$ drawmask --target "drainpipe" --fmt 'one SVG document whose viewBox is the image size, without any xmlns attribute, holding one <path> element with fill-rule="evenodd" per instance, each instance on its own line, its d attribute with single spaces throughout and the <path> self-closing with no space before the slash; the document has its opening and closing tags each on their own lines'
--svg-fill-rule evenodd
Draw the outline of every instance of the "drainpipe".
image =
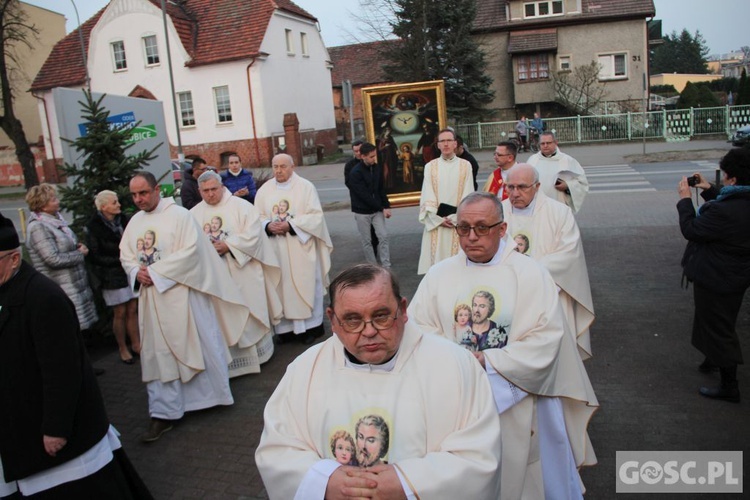
<svg viewBox="0 0 750 500">
<path fill-rule="evenodd" d="M 249 99 L 251 111 L 251 120 L 253 132 L 253 136 L 256 154 L 256 157 L 258 161 L 258 166 L 260 166 L 260 152 L 258 143 L 256 123 L 254 113 L 254 106 L 250 74 L 250 70 L 252 66 L 256 61 L 257 57 L 253 57 L 251 61 L 247 66 L 246 71 L 247 82 Z"/>
<path fill-rule="evenodd" d="M 54 143 L 51 132 L 50 124 L 47 107 L 46 101 L 44 98 L 37 95 L 32 91 L 31 95 L 35 98 L 42 101 L 47 129 L 47 132 L 49 139 L 53 162 L 56 158 L 54 148 Z"/>
</svg>

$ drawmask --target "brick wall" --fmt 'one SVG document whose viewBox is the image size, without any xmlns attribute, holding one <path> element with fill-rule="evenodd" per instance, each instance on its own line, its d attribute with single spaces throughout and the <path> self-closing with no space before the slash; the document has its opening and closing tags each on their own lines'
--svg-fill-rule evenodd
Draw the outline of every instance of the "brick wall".
<svg viewBox="0 0 750 500">
<path fill-rule="evenodd" d="M 198 145 L 191 145 L 183 146 L 183 152 L 185 156 L 196 155 L 206 160 L 209 165 L 217 167 L 221 166 L 221 154 L 232 152 L 240 155 L 244 167 L 253 168 L 259 167 L 270 168 L 271 160 L 275 153 L 272 138 L 262 138 L 257 141 L 257 150 L 255 139 L 209 143 Z M 310 148 L 311 153 L 315 154 L 315 145 L 322 144 L 325 148 L 326 156 L 337 151 L 337 138 L 335 129 L 312 131 L 302 133 L 302 139 L 308 139 L 308 144 L 313 144 Z M 170 144 L 170 152 L 171 158 L 177 158 L 177 147 Z"/>
<path fill-rule="evenodd" d="M 0 186 L 7 187 L 24 186 L 24 178 L 21 166 L 15 154 L 15 148 L 0 148 Z M 54 162 L 45 169 L 45 162 L 49 163 L 46 159 L 46 153 L 43 146 L 30 146 L 34 155 L 37 173 L 40 182 L 50 182 L 54 183 L 59 181 L 55 175 Z"/>
</svg>

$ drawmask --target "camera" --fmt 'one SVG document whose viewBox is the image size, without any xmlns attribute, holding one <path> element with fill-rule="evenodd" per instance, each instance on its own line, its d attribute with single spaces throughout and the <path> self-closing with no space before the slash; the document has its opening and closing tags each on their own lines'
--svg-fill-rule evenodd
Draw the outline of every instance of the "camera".
<svg viewBox="0 0 750 500">
<path fill-rule="evenodd" d="M 699 176 L 698 175 L 694 175 L 692 176 L 687 178 L 687 182 L 689 187 L 695 187 L 700 180 Z"/>
</svg>

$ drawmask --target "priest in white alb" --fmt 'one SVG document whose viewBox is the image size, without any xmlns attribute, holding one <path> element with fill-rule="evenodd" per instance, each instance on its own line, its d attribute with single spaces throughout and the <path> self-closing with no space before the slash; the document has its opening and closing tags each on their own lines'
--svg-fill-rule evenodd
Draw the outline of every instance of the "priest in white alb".
<svg viewBox="0 0 750 500">
<path fill-rule="evenodd" d="M 498 499 L 499 491 L 500 426 L 488 381 L 480 365 L 463 349 L 413 324 L 406 312 L 406 299 L 401 297 L 398 283 L 388 269 L 371 264 L 362 264 L 345 270 L 331 282 L 328 315 L 335 335 L 307 351 L 292 363 L 265 407 L 263 433 L 254 457 L 270 499 L 275 500 L 299 499 L 314 500 L 347 498 Z"/>
<path fill-rule="evenodd" d="M 251 203 L 240 197 L 235 196 L 224 186 L 220 175 L 210 171 L 202 174 L 197 181 L 202 201 L 190 210 L 201 228 L 218 218 L 221 222 L 221 237 L 216 239 L 206 235 L 221 258 L 250 308 L 250 315 L 237 344 L 229 348 L 234 360 L 228 369 L 230 378 L 244 374 L 260 372 L 260 365 L 268 361 L 273 353 L 273 337 L 272 324 L 278 323 L 282 315 L 282 307 L 277 291 L 281 275 L 277 257 L 262 226 L 259 213 Z"/>
<path fill-rule="evenodd" d="M 502 429 L 501 499 L 580 499 L 584 490 L 577 468 L 596 463 L 596 458 L 587 434 L 587 424 L 599 405 L 572 338 L 564 332 L 564 320 L 559 305 L 557 288 L 549 273 L 536 261 L 515 251 L 515 244 L 507 237 L 501 202 L 491 193 L 472 193 L 459 204 L 456 229 L 460 237 L 462 252 L 434 266 L 423 279 L 408 310 L 410 319 L 422 327 L 434 330 L 470 350 L 485 369 L 493 391 Z M 460 311 L 469 309 L 470 321 L 459 320 Z"/>
<path fill-rule="evenodd" d="M 330 255 L 333 248 L 317 192 L 313 184 L 295 173 L 293 158 L 286 154 L 278 154 L 272 160 L 273 178 L 264 183 L 257 191 L 255 205 L 259 212 L 263 225 L 278 259 L 281 270 L 281 280 L 278 288 L 283 307 L 283 318 L 274 328 L 279 344 L 298 336 L 307 344 L 311 344 L 324 333 L 323 320 L 324 308 L 323 299 L 331 265 Z"/>
<path fill-rule="evenodd" d="M 580 355 L 584 360 L 590 358 L 592 353 L 589 328 L 595 317 L 587 267 L 580 232 L 573 214 L 569 207 L 548 197 L 540 188 L 536 169 L 529 164 L 519 164 L 509 172 L 507 187 L 511 187 L 509 199 L 502 201 L 509 234 L 514 239 L 524 235 L 526 243 L 526 253 L 543 265 L 550 273 L 560 290 L 560 300 L 569 331 L 577 343 Z"/>
<path fill-rule="evenodd" d="M 169 198 L 162 199 L 155 177 L 150 172 L 140 172 L 130 180 L 130 190 L 134 203 L 141 210 L 133 216 L 122 236 L 120 247 L 120 260 L 133 288 L 139 294 L 139 321 L 142 348 L 141 353 L 142 377 L 147 386 L 151 425 L 141 439 L 145 442 L 155 441 L 188 411 L 233 404 L 228 378 L 228 364 L 231 360 L 227 346 L 235 344 L 245 325 L 250 311 L 241 294 L 218 255 L 190 213 Z"/>
<path fill-rule="evenodd" d="M 540 151 L 529 158 L 527 162 L 538 169 L 541 188 L 545 194 L 551 198 L 566 204 L 575 214 L 580 210 L 589 189 L 588 181 L 584 170 L 576 159 L 560 151 L 558 145 L 557 138 L 553 132 L 542 132 L 539 141 Z"/>
<path fill-rule="evenodd" d="M 456 207 L 465 196 L 473 191 L 473 180 L 471 164 L 467 161 L 456 156 L 457 143 L 454 131 L 450 129 L 443 129 L 438 136 L 438 146 L 442 155 L 425 165 L 419 212 L 419 220 L 424 226 L 418 270 L 418 274 L 423 274 L 434 264 L 457 253 L 459 248 L 458 239 L 453 229 L 456 218 Z"/>
</svg>

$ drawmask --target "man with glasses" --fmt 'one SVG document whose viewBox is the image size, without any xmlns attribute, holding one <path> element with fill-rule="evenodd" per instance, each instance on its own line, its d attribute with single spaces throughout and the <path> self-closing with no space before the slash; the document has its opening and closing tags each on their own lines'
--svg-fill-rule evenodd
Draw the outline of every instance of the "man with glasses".
<svg viewBox="0 0 750 500">
<path fill-rule="evenodd" d="M 401 297 L 398 283 L 389 270 L 370 264 L 362 264 L 343 271 L 330 285 L 328 315 L 335 335 L 301 355 L 290 365 L 263 412 L 265 425 L 255 459 L 270 498 L 336 499 L 353 497 L 382 498 L 499 498 L 500 428 L 488 382 L 480 367 L 466 351 L 420 329 L 408 320 L 406 299 Z M 356 465 L 343 465 L 336 461 L 329 441 L 334 434 L 354 436 L 358 448 Z"/>
<path fill-rule="evenodd" d="M 497 167 L 488 178 L 482 190 L 483 191 L 495 194 L 499 199 L 504 200 L 508 198 L 508 193 L 504 188 L 504 184 L 507 180 L 508 172 L 516 163 L 517 147 L 513 142 L 506 141 L 498 143 L 494 155 L 494 159 Z"/>
<path fill-rule="evenodd" d="M 434 264 L 457 253 L 458 249 L 458 239 L 453 229 L 456 218 L 456 208 L 462 199 L 473 191 L 473 180 L 470 162 L 456 156 L 457 141 L 454 130 L 444 129 L 438 134 L 438 146 L 442 156 L 431 161 L 425 166 L 423 183 L 420 200 L 419 220 L 424 226 L 418 270 L 418 274 L 423 274 Z"/>
<path fill-rule="evenodd" d="M 215 172 L 206 172 L 197 179 L 203 201 L 189 211 L 201 227 L 211 224 L 216 220 L 221 224 L 222 238 L 216 239 L 209 234 L 205 236 L 210 241 L 250 308 L 250 315 L 243 331 L 231 332 L 236 344 L 230 344 L 230 352 L 233 358 L 229 373 L 230 378 L 249 373 L 259 373 L 261 365 L 270 359 L 273 352 L 273 324 L 278 322 L 282 315 L 282 306 L 277 290 L 281 277 L 280 265 L 271 243 L 263 230 L 259 212 L 253 205 L 235 196 L 223 185 L 220 175 Z"/>
<path fill-rule="evenodd" d="M 459 204 L 456 228 L 463 252 L 442 262 L 430 269 L 420 284 L 408 311 L 410 320 L 459 344 L 458 332 L 454 332 L 454 312 L 457 305 L 476 303 L 477 292 L 482 290 L 481 296 L 493 298 L 488 316 L 497 326 L 488 332 L 487 339 L 473 355 L 485 369 L 494 394 L 502 428 L 501 499 L 538 498 L 581 498 L 582 490 L 577 468 L 597 462 L 586 432 L 587 425 L 598 403 L 572 338 L 566 334 L 556 286 L 549 273 L 535 260 L 515 251 L 515 243 L 509 238 L 500 200 L 490 193 L 472 193 Z M 477 320 L 486 320 L 481 313 Z"/>
<path fill-rule="evenodd" d="M 197 157 L 192 160 L 191 169 L 185 171 L 185 174 L 180 192 L 181 205 L 188 210 L 192 208 L 202 201 L 198 185 L 197 180 L 208 168 L 204 159 Z"/>
<path fill-rule="evenodd" d="M 560 151 L 556 137 L 553 132 L 543 132 L 540 137 L 540 151 L 529 158 L 528 163 L 535 167 L 539 173 L 540 185 L 545 194 L 549 197 L 564 203 L 569 206 L 574 213 L 579 212 L 589 188 L 588 182 L 584 171 L 579 162 L 570 156 Z"/>
<path fill-rule="evenodd" d="M 525 236 L 529 242 L 528 254 L 544 266 L 550 273 L 559 289 L 561 303 L 569 332 L 577 344 L 579 353 L 584 360 L 592 356 L 589 328 L 594 319 L 594 310 L 586 262 L 580 232 L 573 214 L 569 207 L 548 197 L 539 187 L 538 174 L 535 168 L 527 164 L 519 164 L 509 174 L 507 187 L 511 197 L 503 202 L 503 206 L 509 233 L 514 239 L 520 235 Z"/>
</svg>

